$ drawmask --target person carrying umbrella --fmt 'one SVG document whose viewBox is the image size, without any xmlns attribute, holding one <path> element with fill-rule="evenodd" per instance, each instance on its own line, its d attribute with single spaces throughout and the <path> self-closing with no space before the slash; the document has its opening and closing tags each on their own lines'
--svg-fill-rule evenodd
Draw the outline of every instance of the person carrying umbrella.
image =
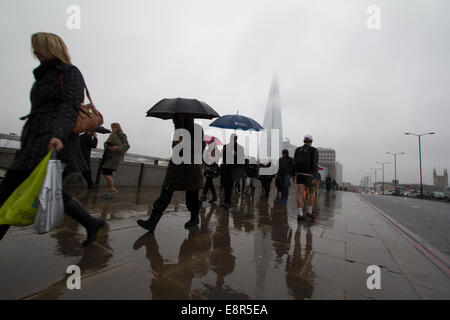
<svg viewBox="0 0 450 320">
<path fill-rule="evenodd" d="M 231 204 L 231 199 L 232 189 L 234 184 L 236 180 L 243 172 L 243 166 L 245 165 L 244 150 L 242 146 L 237 143 L 238 137 L 235 133 L 230 136 L 230 142 L 224 146 L 222 153 L 223 159 L 223 184 L 225 191 L 225 198 L 222 207 L 229 208 Z"/>
<path fill-rule="evenodd" d="M 137 224 L 151 233 L 153 233 L 166 208 L 168 207 L 175 191 L 186 191 L 186 204 L 191 216 L 189 221 L 185 224 L 185 228 L 190 228 L 198 225 L 200 205 L 198 194 L 203 185 L 203 181 L 201 169 L 201 160 L 205 146 L 204 139 L 203 130 L 201 126 L 194 123 L 194 118 L 211 118 L 220 116 L 213 109 L 203 102 L 193 99 L 186 99 L 178 98 L 176 99 L 163 99 L 147 112 L 147 116 L 157 117 L 164 119 L 168 119 L 172 118 L 175 129 L 183 129 L 189 132 L 190 143 L 183 141 L 184 137 L 178 138 L 175 134 L 172 143 L 172 148 L 183 142 L 183 149 L 178 154 L 174 154 L 170 160 L 168 166 L 160 195 L 155 201 L 153 205 L 150 217 L 146 220 L 138 219 Z M 183 158 L 180 164 L 175 164 L 173 160 L 175 156 Z M 187 156 L 184 152 L 190 152 L 189 161 L 184 161 Z M 201 140 L 196 138 L 196 132 L 201 132 Z M 199 155 L 200 161 L 195 161 Z M 201 151 L 200 155 L 196 154 Z M 190 147 L 184 147 L 186 145 Z"/>
</svg>

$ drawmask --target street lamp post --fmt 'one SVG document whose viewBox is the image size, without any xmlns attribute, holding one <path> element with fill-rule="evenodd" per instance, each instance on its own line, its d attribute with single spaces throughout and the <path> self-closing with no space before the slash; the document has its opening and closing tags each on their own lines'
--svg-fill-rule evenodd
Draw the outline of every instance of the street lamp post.
<svg viewBox="0 0 450 320">
<path fill-rule="evenodd" d="M 430 132 L 430 133 L 421 134 L 409 133 L 405 133 L 405 135 L 413 135 L 418 137 L 419 145 L 419 156 L 420 174 L 420 198 L 423 198 L 423 189 L 422 176 L 422 172 L 421 153 L 421 136 L 427 135 L 431 135 L 435 134 L 434 132 Z"/>
<path fill-rule="evenodd" d="M 377 162 L 377 164 L 381 164 L 382 166 L 382 193 L 384 196 L 384 165 L 386 164 L 390 164 L 390 162 Z"/>
<path fill-rule="evenodd" d="M 396 166 L 396 156 L 401 154 L 405 154 L 404 152 L 398 153 L 385 152 L 387 153 L 385 154 L 389 154 L 394 155 L 394 173 L 395 171 L 394 175 L 395 191 L 396 196 L 398 193 L 397 187 L 397 183 Z"/>
<path fill-rule="evenodd" d="M 377 170 L 379 170 L 382 168 L 371 168 L 369 169 L 374 170 L 375 174 L 375 180 L 373 184 L 376 184 L 377 180 Z M 373 185 L 374 189 L 376 188 L 374 187 Z M 373 190 L 375 191 L 377 190 Z"/>
</svg>

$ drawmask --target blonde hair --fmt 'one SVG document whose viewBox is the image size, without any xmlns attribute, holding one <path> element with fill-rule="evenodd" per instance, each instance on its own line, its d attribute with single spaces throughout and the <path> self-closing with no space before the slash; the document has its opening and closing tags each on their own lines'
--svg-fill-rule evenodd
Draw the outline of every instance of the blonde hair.
<svg viewBox="0 0 450 320">
<path fill-rule="evenodd" d="M 113 123 L 112 122 L 111 127 L 116 127 L 118 130 L 118 132 L 123 132 L 121 127 L 119 123 Z"/>
<path fill-rule="evenodd" d="M 63 62 L 67 64 L 71 64 L 71 59 L 67 47 L 62 38 L 55 34 L 51 33 L 40 32 L 32 35 L 31 40 L 33 50 L 35 54 L 38 53 L 46 59 L 51 59 L 58 58 Z"/>
</svg>

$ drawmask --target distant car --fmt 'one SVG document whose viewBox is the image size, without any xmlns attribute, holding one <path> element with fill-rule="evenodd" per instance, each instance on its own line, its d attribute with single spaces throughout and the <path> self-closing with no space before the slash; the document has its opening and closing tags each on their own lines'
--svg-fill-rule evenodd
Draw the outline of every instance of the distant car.
<svg viewBox="0 0 450 320">
<path fill-rule="evenodd" d="M 434 198 L 433 193 L 434 192 L 424 191 L 423 190 L 423 194 L 422 197 L 425 198 Z M 420 193 L 419 194 L 420 196 Z"/>
<path fill-rule="evenodd" d="M 419 197 L 419 193 L 417 191 L 413 190 L 412 189 L 409 193 L 409 196 L 412 197 L 416 198 Z"/>
<path fill-rule="evenodd" d="M 437 191 L 433 191 L 431 194 L 432 198 L 437 199 L 444 199 L 446 198 L 444 193 L 442 192 Z"/>
</svg>

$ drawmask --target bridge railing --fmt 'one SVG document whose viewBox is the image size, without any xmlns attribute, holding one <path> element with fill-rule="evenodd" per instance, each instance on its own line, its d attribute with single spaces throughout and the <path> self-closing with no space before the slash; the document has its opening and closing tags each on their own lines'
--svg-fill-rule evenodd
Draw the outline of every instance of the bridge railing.
<svg viewBox="0 0 450 320">
<path fill-rule="evenodd" d="M 134 169 L 138 163 L 139 167 L 139 172 L 137 173 L 139 186 L 141 185 L 145 175 L 144 173 L 150 170 L 159 170 L 156 168 L 166 167 L 169 162 L 168 158 L 155 157 L 151 156 L 131 153 L 126 153 L 123 160 L 124 164 L 129 163 L 133 167 L 132 163 L 134 163 Z M 21 136 L 14 134 L 4 134 L 0 133 L 0 154 L 1 158 L 0 169 L 0 177 L 4 176 L 7 168 L 13 161 L 15 152 L 19 149 L 18 142 L 20 142 Z M 94 178 L 97 185 L 100 182 L 101 168 L 101 161 L 105 150 L 100 148 L 94 148 L 91 153 L 91 166 L 93 165 L 96 167 L 97 171 Z M 153 166 L 158 166 L 151 169 L 144 170 L 146 167 L 150 168 Z M 129 173 L 127 171 L 122 174 L 125 176 Z"/>
</svg>

